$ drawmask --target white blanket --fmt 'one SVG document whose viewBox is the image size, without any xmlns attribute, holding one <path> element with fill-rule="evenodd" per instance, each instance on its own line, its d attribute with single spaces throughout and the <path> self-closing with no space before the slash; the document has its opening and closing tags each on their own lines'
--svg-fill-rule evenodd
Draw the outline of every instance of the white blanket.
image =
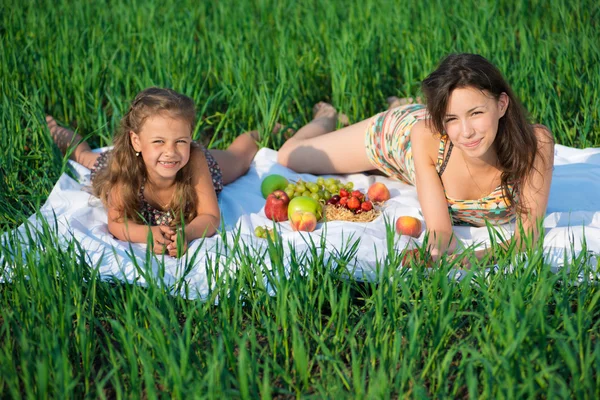
<svg viewBox="0 0 600 400">
<path fill-rule="evenodd" d="M 277 173 L 292 179 L 316 180 L 315 176 L 296 173 L 276 163 L 276 152 L 265 148 L 258 152 L 247 174 L 225 188 L 218 198 L 225 230 L 211 238 L 192 241 L 187 255 L 197 254 L 191 265 L 189 258 L 175 259 L 170 257 L 154 258 L 151 264 L 145 266 L 146 244 L 131 244 L 117 240 L 107 231 L 107 214 L 100 202 L 82 189 L 89 180 L 89 170 L 78 164 L 71 163 L 82 185 L 63 173 L 43 207 L 15 232 L 3 235 L 3 246 L 15 246 L 15 234 L 22 236 L 21 245 L 26 246 L 25 233 L 26 225 L 39 229 L 41 217 L 57 228 L 59 246 L 76 239 L 85 251 L 90 264 L 97 267 L 101 277 L 145 284 L 148 278 L 157 279 L 162 275 L 163 282 L 176 294 L 191 298 L 206 298 L 212 285 L 211 280 L 215 273 L 235 273 L 237 257 L 230 257 L 233 248 L 240 245 L 245 246 L 257 255 L 263 254 L 268 241 L 254 237 L 254 227 L 261 225 L 273 225 L 264 215 L 264 200 L 260 191 L 261 180 L 269 174 Z M 584 239 L 592 255 L 600 255 L 600 148 L 580 150 L 557 145 L 551 194 L 544 224 L 546 231 L 544 246 L 547 254 L 546 258 L 555 272 L 569 260 L 563 259 L 580 253 Z M 321 222 L 313 233 L 293 232 L 289 222 L 278 223 L 284 244 L 290 243 L 296 254 L 301 254 L 309 249 L 311 240 L 318 246 L 321 238 L 325 234 L 325 253 L 335 257 L 346 250 L 350 242 L 360 239 L 360 246 L 348 269 L 358 279 L 376 279 L 378 266 L 387 255 L 385 218 L 394 223 L 396 217 L 403 215 L 421 216 L 415 188 L 384 177 L 361 174 L 339 176 L 342 181 L 353 181 L 357 189 L 365 190 L 375 181 L 385 182 L 393 196 L 386 204 L 381 217 L 370 223 L 354 223 L 335 221 L 325 224 Z M 455 227 L 455 233 L 467 244 L 488 244 L 490 240 L 487 228 Z M 393 246 L 398 250 L 415 245 L 402 236 Z M 176 282 L 184 282 L 188 290 L 176 292 Z M 284 263 L 289 264 L 290 246 L 285 245 Z M 506 225 L 501 228 L 509 235 L 513 230 L 514 226 Z M 269 256 L 263 256 L 264 267 L 269 268 Z"/>
</svg>

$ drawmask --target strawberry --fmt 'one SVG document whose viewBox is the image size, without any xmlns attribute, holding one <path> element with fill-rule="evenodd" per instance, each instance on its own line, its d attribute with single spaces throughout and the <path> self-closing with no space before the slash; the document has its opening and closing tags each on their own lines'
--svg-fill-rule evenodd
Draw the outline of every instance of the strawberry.
<svg viewBox="0 0 600 400">
<path fill-rule="evenodd" d="M 363 193 L 362 192 L 358 190 L 354 190 L 353 192 L 352 190 L 351 196 L 353 196 L 357 198 L 361 201 L 364 201 L 364 197 L 365 197 Z"/>
<path fill-rule="evenodd" d="M 339 190 L 339 196 L 342 197 L 349 197 L 350 195 L 348 191 L 345 189 L 343 188 Z"/>
<path fill-rule="evenodd" d="M 361 204 L 359 199 L 353 196 L 349 198 L 347 202 L 347 207 L 351 210 L 353 211 L 358 209 L 362 206 L 359 204 Z"/>
<path fill-rule="evenodd" d="M 373 209 L 373 205 L 372 205 L 371 201 L 366 201 L 361 204 L 361 209 L 364 211 L 369 211 Z"/>
<path fill-rule="evenodd" d="M 347 196 L 343 196 L 345 197 L 341 197 L 338 203 L 341 206 L 345 207 L 347 206 L 348 198 Z"/>
</svg>

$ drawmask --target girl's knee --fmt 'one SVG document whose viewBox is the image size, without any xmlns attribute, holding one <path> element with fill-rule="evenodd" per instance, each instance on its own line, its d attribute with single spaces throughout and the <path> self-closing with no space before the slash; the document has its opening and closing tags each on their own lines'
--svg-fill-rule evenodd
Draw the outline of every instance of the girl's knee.
<svg viewBox="0 0 600 400">
<path fill-rule="evenodd" d="M 294 144 L 290 143 L 290 139 L 287 140 L 277 152 L 277 162 L 283 166 L 288 167 L 290 167 L 289 163 L 290 161 L 290 154 L 293 149 L 293 145 Z"/>
<path fill-rule="evenodd" d="M 84 150 L 75 154 L 75 161 L 80 164 L 88 168 L 89 169 L 91 169 L 94 165 L 99 156 L 99 153 L 95 153 L 90 150 Z"/>
</svg>

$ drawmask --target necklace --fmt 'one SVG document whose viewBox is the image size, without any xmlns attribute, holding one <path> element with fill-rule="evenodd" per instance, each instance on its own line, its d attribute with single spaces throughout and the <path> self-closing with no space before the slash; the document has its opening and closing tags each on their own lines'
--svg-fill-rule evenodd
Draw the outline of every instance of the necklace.
<svg viewBox="0 0 600 400">
<path fill-rule="evenodd" d="M 161 210 L 168 210 L 168 207 L 172 201 L 170 200 L 166 203 L 161 202 L 158 196 L 154 190 L 151 185 L 147 185 L 149 186 L 146 186 L 150 191 L 154 201 L 163 209 Z"/>
<path fill-rule="evenodd" d="M 491 181 L 492 183 L 492 187 L 490 187 L 489 191 L 485 192 L 480 187 L 475 180 L 471 172 L 467 162 L 466 162 L 463 157 L 463 160 L 473 183 L 475 184 L 481 194 L 478 198 L 478 203 L 481 207 L 482 206 L 484 202 L 483 203 L 482 198 L 488 195 L 492 192 L 494 183 L 499 171 L 496 172 L 493 177 Z M 497 167 L 498 161 L 497 159 L 494 167 Z"/>
</svg>

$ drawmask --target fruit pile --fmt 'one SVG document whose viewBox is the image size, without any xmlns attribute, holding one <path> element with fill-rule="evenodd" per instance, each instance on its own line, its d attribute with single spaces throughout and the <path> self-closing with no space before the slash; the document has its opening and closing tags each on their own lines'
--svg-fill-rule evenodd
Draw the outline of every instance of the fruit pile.
<svg viewBox="0 0 600 400">
<path fill-rule="evenodd" d="M 367 212 L 373 210 L 373 203 L 365 198 L 365 194 L 359 190 L 349 191 L 345 189 L 340 189 L 339 194 L 331 197 L 326 203 L 328 205 L 342 207 L 347 209 L 355 214 L 359 214 L 363 212 Z"/>
<path fill-rule="evenodd" d="M 313 231 L 324 214 L 327 221 L 338 220 L 356 222 L 371 222 L 380 215 L 380 211 L 375 207 L 390 199 L 390 193 L 385 184 L 378 182 L 371 185 L 366 194 L 359 190 L 354 190 L 354 182 L 342 183 L 339 179 L 318 177 L 314 183 L 301 180 L 293 182 L 280 175 L 273 174 L 264 178 L 261 184 L 261 191 L 266 200 L 264 211 L 267 218 L 276 222 L 290 221 L 291 226 L 294 231 Z M 257 227 L 254 234 L 259 237 L 266 237 L 270 232 L 262 227 Z"/>
<path fill-rule="evenodd" d="M 297 182 L 289 182 L 284 190 L 290 199 L 301 196 L 310 197 L 323 204 L 326 204 L 332 197 L 336 196 L 340 197 L 340 193 L 342 190 L 346 191 L 352 191 L 354 184 L 353 182 L 342 183 L 339 179 L 318 177 L 315 182 L 307 182 L 299 179 Z"/>
</svg>

